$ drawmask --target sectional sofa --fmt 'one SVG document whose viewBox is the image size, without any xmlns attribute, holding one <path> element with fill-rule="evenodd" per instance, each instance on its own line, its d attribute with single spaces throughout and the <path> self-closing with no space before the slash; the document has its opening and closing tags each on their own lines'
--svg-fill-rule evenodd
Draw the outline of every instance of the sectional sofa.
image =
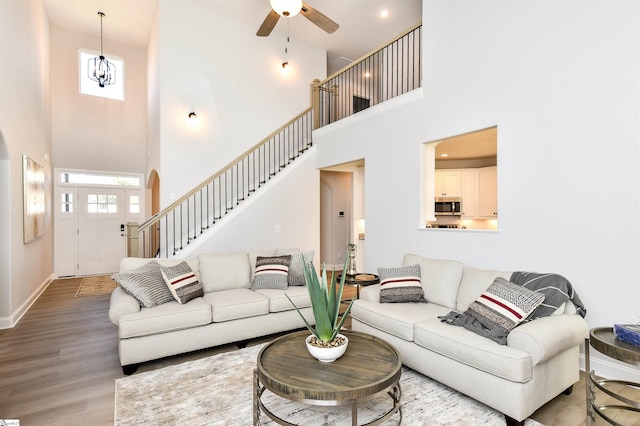
<svg viewBox="0 0 640 426">
<path fill-rule="evenodd" d="M 579 349 L 588 333 L 588 327 L 583 317 L 586 312 L 574 290 L 565 280 L 563 289 L 547 285 L 542 278 L 563 279 L 555 274 L 520 274 L 515 277 L 533 277 L 520 284 L 536 287 L 536 292 L 546 293 L 547 304 L 543 301 L 530 317 L 535 319 L 523 322 L 502 336 L 478 326 L 476 319 L 470 314 L 484 309 L 480 301 L 487 295 L 492 297 L 491 290 L 495 282 L 503 283 L 514 278 L 513 272 L 476 269 L 456 261 L 432 259 L 406 253 L 399 273 L 389 279 L 384 276 L 385 268 L 378 269 L 381 284 L 364 287 L 351 310 L 353 330 L 364 332 L 377 336 L 393 344 L 401 354 L 403 364 L 505 414 L 507 424 L 521 424 L 537 409 L 561 393 L 570 393 L 573 384 L 579 380 Z M 418 281 L 424 302 L 414 301 L 409 302 L 381 303 L 381 292 L 386 299 L 386 285 L 403 281 L 414 285 L 391 293 L 391 302 L 395 296 L 412 296 Z M 417 266 L 419 272 L 410 277 Z M 541 316 L 534 315 L 540 308 Z"/>
<path fill-rule="evenodd" d="M 304 323 L 286 296 L 291 298 L 310 324 L 314 322 L 309 296 L 302 273 L 302 261 L 310 262 L 314 252 L 293 249 L 200 255 L 194 259 L 159 259 L 125 258 L 120 263 L 119 273 L 112 276 L 120 285 L 113 291 L 110 301 L 109 319 L 118 327 L 120 363 L 125 374 L 132 374 L 142 362 L 229 343 L 242 342 L 258 337 L 304 327 Z M 288 272 L 270 273 L 275 269 L 266 264 L 263 268 L 259 263 L 289 256 Z M 176 283 L 190 282 L 172 294 L 168 291 L 167 280 Z"/>
</svg>

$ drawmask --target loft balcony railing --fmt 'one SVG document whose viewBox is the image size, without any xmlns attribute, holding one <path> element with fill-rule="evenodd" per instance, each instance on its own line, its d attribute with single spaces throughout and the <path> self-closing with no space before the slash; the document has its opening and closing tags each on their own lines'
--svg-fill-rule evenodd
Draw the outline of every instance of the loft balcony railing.
<svg viewBox="0 0 640 426">
<path fill-rule="evenodd" d="M 312 145 L 312 131 L 420 87 L 422 67 L 421 54 L 421 24 L 419 23 L 383 46 L 322 81 L 316 80 L 311 85 L 311 107 L 303 112 L 188 193 L 142 224 L 132 223 L 127 225 L 128 245 L 126 255 L 144 257 L 171 257 L 185 248 L 288 165 Z"/>
<path fill-rule="evenodd" d="M 170 257 L 182 250 L 246 199 L 309 148 L 312 144 L 312 112 L 309 108 L 230 163 L 220 171 L 203 182 L 194 189 L 142 224 L 131 223 L 128 227 L 128 255 L 143 257 Z"/>
<path fill-rule="evenodd" d="M 380 48 L 364 56 L 347 67 L 322 81 L 315 80 L 312 86 L 313 92 L 312 105 L 314 109 L 314 128 L 318 128 L 332 123 L 375 105 L 418 88 L 421 86 L 422 63 L 421 58 L 421 35 L 422 25 L 419 23 Z"/>
</svg>

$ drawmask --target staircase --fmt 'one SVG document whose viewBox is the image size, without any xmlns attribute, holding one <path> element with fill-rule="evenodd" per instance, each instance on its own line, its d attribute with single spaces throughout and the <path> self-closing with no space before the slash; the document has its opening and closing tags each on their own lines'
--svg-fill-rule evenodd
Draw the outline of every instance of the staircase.
<svg viewBox="0 0 640 426">
<path fill-rule="evenodd" d="M 312 131 L 410 91 L 420 88 L 422 63 L 421 56 L 421 22 L 407 31 L 333 75 L 322 81 L 316 80 L 312 83 L 312 106 L 304 111 L 162 211 L 141 224 L 133 223 L 127 224 L 128 236 L 127 255 L 146 258 L 159 257 L 164 258 L 174 256 L 187 247 L 249 197 L 264 186 L 278 173 L 302 155 L 313 145 Z"/>
<path fill-rule="evenodd" d="M 274 176 L 298 158 L 312 146 L 312 109 L 308 108 L 286 124 L 207 179 L 188 193 L 142 224 L 129 224 L 128 256 L 165 258 L 175 256 L 254 193 L 269 182 Z"/>
</svg>

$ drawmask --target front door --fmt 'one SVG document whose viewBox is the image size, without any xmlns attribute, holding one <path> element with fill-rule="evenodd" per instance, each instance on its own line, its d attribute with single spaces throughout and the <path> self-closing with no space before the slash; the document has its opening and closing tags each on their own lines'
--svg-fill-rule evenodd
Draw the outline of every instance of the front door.
<svg viewBox="0 0 640 426">
<path fill-rule="evenodd" d="M 119 262 L 126 254 L 126 234 L 125 230 L 126 210 L 126 190 L 118 188 L 97 188 L 78 188 L 78 275 L 89 275 L 113 273 L 118 271 Z"/>
</svg>

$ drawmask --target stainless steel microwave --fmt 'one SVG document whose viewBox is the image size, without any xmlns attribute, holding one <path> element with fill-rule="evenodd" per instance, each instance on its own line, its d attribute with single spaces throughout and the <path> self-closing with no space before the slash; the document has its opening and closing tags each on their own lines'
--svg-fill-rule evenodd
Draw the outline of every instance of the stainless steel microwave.
<svg viewBox="0 0 640 426">
<path fill-rule="evenodd" d="M 441 216 L 448 215 L 450 216 L 461 215 L 461 204 L 462 202 L 460 198 L 448 197 L 444 198 L 435 198 L 435 216 Z"/>
</svg>

